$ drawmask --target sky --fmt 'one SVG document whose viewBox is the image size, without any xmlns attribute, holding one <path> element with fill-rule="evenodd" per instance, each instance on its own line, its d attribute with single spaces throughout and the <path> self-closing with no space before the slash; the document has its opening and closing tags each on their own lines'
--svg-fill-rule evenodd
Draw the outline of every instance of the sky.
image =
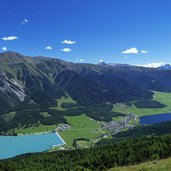
<svg viewBox="0 0 171 171">
<path fill-rule="evenodd" d="M 168 63 L 171 63 L 171 0 L 0 0 L 0 52 L 13 51 L 26 55 L 33 56 L 42 56 L 53 57 L 72 62 L 93 63 L 97 63 L 101 61 L 108 63 L 124 63 L 133 65 L 154 66 L 154 67 Z"/>
</svg>

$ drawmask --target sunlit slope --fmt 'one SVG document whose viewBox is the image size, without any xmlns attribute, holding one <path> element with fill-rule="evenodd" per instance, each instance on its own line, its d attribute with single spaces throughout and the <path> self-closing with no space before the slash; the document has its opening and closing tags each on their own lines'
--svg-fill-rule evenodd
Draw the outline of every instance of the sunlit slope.
<svg viewBox="0 0 171 171">
<path fill-rule="evenodd" d="M 109 171 L 171 171 L 171 158 L 168 158 L 168 159 L 156 161 L 148 162 L 137 165 L 124 167 L 113 168 L 108 170 Z"/>
<path fill-rule="evenodd" d="M 168 93 L 155 91 L 153 96 L 153 100 L 160 102 L 160 103 L 165 105 L 164 107 L 158 108 L 137 108 L 133 102 L 131 105 L 121 104 L 115 104 L 113 108 L 114 113 L 115 112 L 126 113 L 124 114 L 133 113 L 139 115 L 139 116 L 146 115 L 156 114 L 169 113 L 171 112 L 171 93 Z"/>
</svg>

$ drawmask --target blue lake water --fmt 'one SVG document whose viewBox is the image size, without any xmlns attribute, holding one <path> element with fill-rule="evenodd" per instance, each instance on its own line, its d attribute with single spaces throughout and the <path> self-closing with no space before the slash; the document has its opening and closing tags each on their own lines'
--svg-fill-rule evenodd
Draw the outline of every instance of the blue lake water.
<svg viewBox="0 0 171 171">
<path fill-rule="evenodd" d="M 48 133 L 46 134 L 37 134 L 33 135 L 17 136 L 0 136 L 0 159 L 3 159 L 26 153 L 35 152 L 42 152 L 47 150 L 51 148 L 55 145 L 63 145 L 63 141 L 60 138 L 56 133 Z"/>
<path fill-rule="evenodd" d="M 140 117 L 140 124 L 148 124 L 146 125 L 150 124 L 154 124 L 168 121 L 171 121 L 171 113 L 166 113 L 168 114 L 160 114 L 152 115 L 144 116 Z"/>
</svg>

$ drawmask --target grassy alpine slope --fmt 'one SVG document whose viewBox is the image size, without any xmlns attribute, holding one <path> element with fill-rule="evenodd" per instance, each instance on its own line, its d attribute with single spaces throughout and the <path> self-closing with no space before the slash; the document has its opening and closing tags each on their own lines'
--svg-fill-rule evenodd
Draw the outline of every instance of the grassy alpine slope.
<svg viewBox="0 0 171 171">
<path fill-rule="evenodd" d="M 169 159 L 159 160 L 157 160 L 149 162 L 146 162 L 141 164 L 130 166 L 121 167 L 109 169 L 108 171 L 171 171 L 171 158 L 167 158 Z"/>
</svg>

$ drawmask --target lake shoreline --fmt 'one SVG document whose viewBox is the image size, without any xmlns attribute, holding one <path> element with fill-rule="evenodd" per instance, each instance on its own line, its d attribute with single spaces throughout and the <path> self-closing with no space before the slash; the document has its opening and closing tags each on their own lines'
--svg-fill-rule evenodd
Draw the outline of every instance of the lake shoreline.
<svg viewBox="0 0 171 171">
<path fill-rule="evenodd" d="M 45 132 L 41 132 L 29 133 L 20 133 L 15 136 L 22 136 L 33 135 L 37 135 L 41 134 L 39 135 L 51 133 L 55 133 L 55 131 L 43 131 Z"/>
<path fill-rule="evenodd" d="M 0 155 L 0 159 L 4 159 L 13 157 L 19 155 L 25 154 L 27 153 L 44 152 L 48 151 L 54 147 L 55 146 L 63 146 L 65 142 L 64 141 L 55 131 L 51 132 L 46 132 L 34 134 L 29 134 L 14 136 L 0 136 L 0 151 L 1 151 Z"/>
<path fill-rule="evenodd" d="M 22 136 L 35 135 L 39 135 L 51 133 L 56 133 L 56 134 L 61 140 L 63 144 L 59 146 L 62 146 L 66 144 L 66 143 L 57 131 L 45 131 L 43 132 L 32 133 L 20 134 L 15 135 L 18 136 Z M 13 136 L 12 134 L 11 136 Z"/>
<path fill-rule="evenodd" d="M 66 143 L 63 139 L 59 134 L 57 131 L 55 131 L 56 135 L 60 138 L 63 143 L 64 146 Z"/>
</svg>

